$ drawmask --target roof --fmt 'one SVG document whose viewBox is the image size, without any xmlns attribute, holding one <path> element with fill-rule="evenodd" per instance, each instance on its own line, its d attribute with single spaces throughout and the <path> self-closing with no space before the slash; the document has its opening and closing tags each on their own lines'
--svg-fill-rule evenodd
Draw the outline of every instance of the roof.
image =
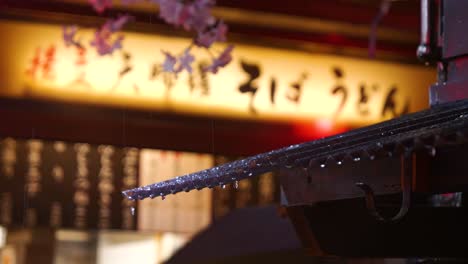
<svg viewBox="0 0 468 264">
<path fill-rule="evenodd" d="M 189 191 L 195 189 L 211 188 L 259 175 L 282 168 L 302 168 L 324 166 L 350 161 L 358 161 L 384 159 L 404 153 L 413 152 L 433 147 L 449 146 L 468 139 L 468 99 L 434 106 L 429 109 L 390 120 L 334 136 L 290 146 L 221 165 L 217 167 L 161 182 L 129 190 L 123 192 L 130 200 L 143 199 L 149 197 L 165 196 L 183 191 Z"/>
</svg>

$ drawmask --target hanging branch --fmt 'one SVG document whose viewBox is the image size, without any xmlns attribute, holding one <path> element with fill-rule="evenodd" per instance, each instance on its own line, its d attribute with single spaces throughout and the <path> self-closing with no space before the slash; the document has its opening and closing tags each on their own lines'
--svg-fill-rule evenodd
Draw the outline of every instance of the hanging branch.
<svg viewBox="0 0 468 264">
<path fill-rule="evenodd" d="M 226 41 L 226 35 L 228 31 L 228 26 L 221 20 L 214 17 L 211 13 L 212 9 L 215 4 L 215 0 L 149 0 L 151 3 L 159 5 L 159 16 L 168 24 L 195 34 L 190 45 L 177 55 L 161 50 L 165 58 L 160 68 L 164 71 L 176 74 L 185 71 L 192 74 L 192 64 L 196 60 L 195 56 L 191 53 L 194 47 L 205 50 L 212 58 L 211 64 L 202 69 L 207 72 L 217 73 L 219 69 L 227 65 L 232 59 L 231 53 L 234 47 L 233 45 L 229 45 L 217 55 L 213 55 L 211 48 L 215 43 Z M 122 44 L 125 36 L 119 32 L 125 24 L 133 20 L 133 16 L 123 15 L 115 19 L 109 19 L 98 29 L 94 32 L 94 37 L 89 43 L 90 46 L 96 49 L 97 53 L 102 56 L 114 54 L 113 52 L 122 48 Z M 66 46 L 75 46 L 81 48 L 85 46 L 77 36 L 79 29 L 77 25 L 63 26 L 63 38 Z M 101 13 L 112 7 L 112 0 L 88 0 L 97 13 Z M 121 0 L 122 3 L 126 5 L 145 1 L 143 0 Z"/>
<path fill-rule="evenodd" d="M 381 21 L 388 13 L 390 9 L 392 2 L 392 0 L 382 0 L 377 14 L 374 18 L 371 24 L 370 31 L 369 35 L 368 54 L 370 58 L 375 58 L 376 49 L 377 33 L 377 29 Z"/>
</svg>

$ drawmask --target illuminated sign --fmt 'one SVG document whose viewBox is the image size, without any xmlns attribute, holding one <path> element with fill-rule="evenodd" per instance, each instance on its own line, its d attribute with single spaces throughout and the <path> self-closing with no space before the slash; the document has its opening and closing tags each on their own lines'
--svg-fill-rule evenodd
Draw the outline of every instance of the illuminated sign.
<svg viewBox="0 0 468 264">
<path fill-rule="evenodd" d="M 163 61 L 162 49 L 175 53 L 183 50 L 189 44 L 189 39 L 131 33 L 126 33 L 123 50 L 110 56 L 99 57 L 94 50 L 81 50 L 63 45 L 61 27 L 56 25 L 10 22 L 3 21 L 0 25 L 0 34 L 2 38 L 0 73 L 3 96 L 32 97 L 73 102 L 130 107 L 155 110 L 236 118 L 292 121 L 317 119 L 360 124 L 371 123 L 428 107 L 427 88 L 435 81 L 435 70 L 419 66 L 390 63 L 290 50 L 241 45 L 236 45 L 233 62 L 215 75 L 202 72 L 203 60 L 198 62 L 192 76 L 182 72 L 177 78 L 154 67 Z M 82 31 L 83 39 L 90 39 L 91 31 Z"/>
</svg>

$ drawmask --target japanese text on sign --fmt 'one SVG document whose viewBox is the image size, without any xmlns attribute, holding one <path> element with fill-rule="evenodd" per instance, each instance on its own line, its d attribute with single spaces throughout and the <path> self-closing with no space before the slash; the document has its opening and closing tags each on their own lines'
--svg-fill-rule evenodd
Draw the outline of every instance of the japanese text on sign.
<svg viewBox="0 0 468 264">
<path fill-rule="evenodd" d="M 65 47 L 61 40 L 61 27 L 35 24 L 14 25 L 10 24 L 0 24 L 0 29 L 8 33 L 7 41 L 26 43 L 22 47 L 21 56 L 11 57 L 19 51 L 1 50 L 8 64 L 9 58 L 21 61 L 15 81 L 22 87 L 26 85 L 28 94 L 63 100 L 174 111 L 208 115 L 220 115 L 226 117 L 287 120 L 298 119 L 326 119 L 350 122 L 371 123 L 427 107 L 427 88 L 435 80 L 435 72 L 431 69 L 419 66 L 387 63 L 338 56 L 313 54 L 297 51 L 237 45 L 232 63 L 216 75 L 203 73 L 203 60 L 195 67 L 192 76 L 185 73 L 177 75 L 163 72 L 158 65 L 164 60 L 160 50 L 176 50 L 186 45 L 187 39 L 126 33 L 124 50 L 111 56 L 99 57 L 91 50 L 73 47 Z"/>
</svg>

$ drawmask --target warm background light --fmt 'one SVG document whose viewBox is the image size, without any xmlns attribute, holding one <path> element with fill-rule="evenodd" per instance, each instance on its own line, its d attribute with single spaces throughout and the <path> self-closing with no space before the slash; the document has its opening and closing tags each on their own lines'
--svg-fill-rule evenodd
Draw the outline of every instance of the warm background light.
<svg viewBox="0 0 468 264">
<path fill-rule="evenodd" d="M 132 33 L 125 33 L 124 51 L 132 56 L 128 63 L 132 68 L 115 87 L 119 73 L 124 68 L 124 59 L 121 51 L 110 56 L 100 57 L 90 48 L 86 54 L 87 65 L 81 67 L 76 65 L 77 49 L 64 46 L 61 37 L 61 27 L 56 25 L 10 22 L 2 21 L 0 25 L 0 33 L 3 39 L 1 49 L 0 76 L 3 85 L 2 94 L 9 96 L 31 97 L 93 104 L 108 105 L 235 118 L 281 120 L 286 122 L 325 119 L 359 125 L 373 123 L 393 116 L 389 115 L 382 116 L 383 105 L 392 87 L 398 87 L 395 96 L 395 111 L 400 114 L 408 102 L 412 112 L 427 107 L 427 89 L 436 77 L 434 70 L 420 66 L 387 63 L 360 59 L 243 45 L 235 46 L 233 63 L 215 75 L 209 74 L 206 80 L 209 86 L 209 95 L 200 94 L 203 80 L 198 71 L 192 76 L 195 89 L 190 93 L 189 80 L 190 76 L 186 73 L 179 74 L 178 78 L 173 80 L 173 86 L 167 90 L 162 72 L 154 80 L 150 79 L 153 64 L 163 62 L 163 56 L 160 51 L 165 50 L 175 53 L 183 51 L 189 41 L 188 39 Z M 53 46 L 56 51 L 52 68 L 53 78 L 46 79 L 40 69 L 34 79 L 25 73 L 39 48 L 42 61 L 46 50 Z M 250 93 L 241 94 L 238 88 L 250 78 L 241 66 L 242 62 L 251 66 L 256 65 L 260 70 L 260 76 L 251 83 L 259 89 L 252 103 L 256 113 L 249 111 Z M 365 85 L 367 100 L 364 105 L 368 114 L 361 114 L 357 105 L 361 98 L 360 85 Z M 299 82 L 302 86 L 302 94 L 298 104 L 286 97 L 295 97 L 296 91 L 291 85 Z M 270 92 L 273 78 L 276 88 L 273 105 Z M 84 31 L 80 35 L 83 40 L 90 40 L 91 31 Z M 337 68 L 342 71 L 343 76 L 337 79 L 334 73 Z M 346 93 L 346 101 L 341 112 L 337 111 Z M 87 84 L 74 82 L 79 76 L 83 76 Z M 333 95 L 332 91 L 339 85 L 344 87 Z M 208 59 L 207 54 L 199 53 L 199 57 Z"/>
</svg>

